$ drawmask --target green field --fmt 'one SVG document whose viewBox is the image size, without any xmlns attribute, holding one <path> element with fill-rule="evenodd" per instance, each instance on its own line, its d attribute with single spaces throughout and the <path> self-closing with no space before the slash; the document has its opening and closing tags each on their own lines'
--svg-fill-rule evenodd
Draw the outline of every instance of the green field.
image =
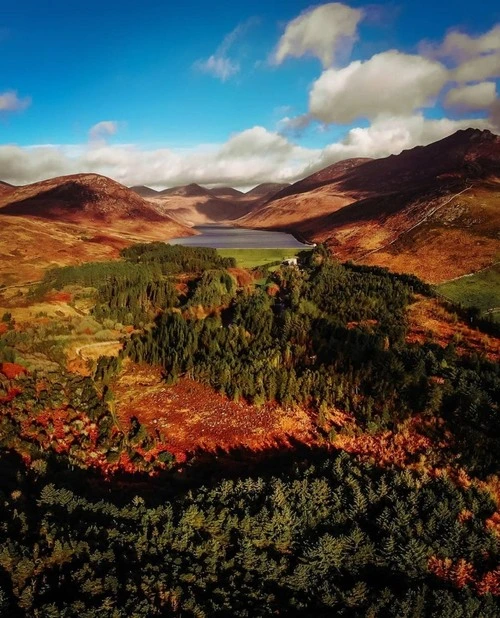
<svg viewBox="0 0 500 618">
<path fill-rule="evenodd" d="M 460 278 L 456 280 L 447 282 L 437 286 L 437 291 L 454 302 L 458 302 L 468 307 L 475 306 L 485 312 L 491 309 L 500 308 L 500 263 L 486 270 L 473 275 Z"/>
<path fill-rule="evenodd" d="M 265 248 L 249 249 L 225 248 L 216 250 L 223 257 L 235 257 L 238 267 L 247 268 L 253 268 L 267 264 L 292 258 L 305 249 L 289 248 L 285 248 L 269 249 Z"/>
</svg>

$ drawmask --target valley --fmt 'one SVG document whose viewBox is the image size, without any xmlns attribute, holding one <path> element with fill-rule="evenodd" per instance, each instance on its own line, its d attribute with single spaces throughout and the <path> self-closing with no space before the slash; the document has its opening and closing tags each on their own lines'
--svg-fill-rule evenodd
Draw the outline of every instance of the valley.
<svg viewBox="0 0 500 618">
<path fill-rule="evenodd" d="M 433 613 L 464 606 L 494 617 L 498 606 L 500 494 L 498 458 L 500 335 L 494 309 L 498 305 L 497 265 L 490 265 L 497 249 L 495 185 L 472 185 L 428 201 L 426 191 L 401 214 L 392 194 L 346 205 L 345 195 L 313 198 L 318 184 L 330 180 L 331 169 L 299 184 L 308 213 L 315 203 L 320 221 L 348 221 L 349 228 L 308 233 L 309 221 L 281 225 L 273 201 L 296 199 L 293 186 L 266 186 L 249 194 L 189 185 L 165 191 L 163 197 L 137 186 L 133 191 L 100 177 L 82 175 L 2 190 L 0 213 L 0 446 L 5 489 L 0 490 L 8 518 L 0 533 L 0 607 L 14 616 L 25 610 L 39 616 L 83 609 L 99 616 L 106 599 L 118 598 L 125 616 L 140 602 L 144 615 L 219 614 L 234 607 L 235 594 L 258 615 L 337 608 L 346 603 L 359 615 L 400 616 L 409 599 L 425 585 L 422 601 Z M 349 174 L 370 163 L 359 159 L 335 166 L 337 174 Z M 271 213 L 265 227 L 245 227 L 263 212 Z M 322 563 L 337 583 L 323 592 Z M 300 243 L 293 234 L 325 242 Z M 67 578 L 84 586 L 66 589 Z"/>
<path fill-rule="evenodd" d="M 500 618 L 500 16 L 498 2 L 407 1 L 239 2 L 40 2 L 6 2 L 0 21 L 0 618 Z"/>
</svg>

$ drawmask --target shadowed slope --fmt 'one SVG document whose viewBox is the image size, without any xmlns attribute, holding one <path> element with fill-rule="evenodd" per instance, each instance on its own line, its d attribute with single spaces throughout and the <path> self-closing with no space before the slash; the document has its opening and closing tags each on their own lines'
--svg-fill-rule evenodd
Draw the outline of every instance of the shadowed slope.
<svg viewBox="0 0 500 618">
<path fill-rule="evenodd" d="M 157 196 L 159 192 L 149 187 L 142 185 L 138 185 L 140 186 L 133 186 L 129 188 L 140 196 L 146 198 L 151 197 L 155 197 Z"/>
<path fill-rule="evenodd" d="M 137 241 L 160 240 L 192 234 L 189 229 L 175 221 L 127 188 L 105 177 L 94 174 L 81 174 L 56 178 L 0 192 L 0 282 L 29 281 L 39 279 L 42 266 L 76 263 L 82 261 L 105 259 L 118 256 L 118 249 Z"/>
<path fill-rule="evenodd" d="M 424 147 L 419 147 L 379 160 L 352 159 L 335 164 L 283 190 L 257 210 L 244 217 L 239 223 L 244 226 L 287 230 L 301 234 L 312 240 L 326 242 L 341 259 L 353 259 L 414 273 L 430 281 L 440 281 L 482 268 L 493 262 L 500 249 L 498 230 L 500 226 L 500 138 L 487 131 L 469 129 Z"/>
</svg>

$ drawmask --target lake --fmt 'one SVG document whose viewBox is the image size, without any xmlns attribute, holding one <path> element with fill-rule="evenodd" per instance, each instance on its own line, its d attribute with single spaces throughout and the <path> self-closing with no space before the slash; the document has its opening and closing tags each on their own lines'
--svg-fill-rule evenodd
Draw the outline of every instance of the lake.
<svg viewBox="0 0 500 618">
<path fill-rule="evenodd" d="M 167 241 L 170 244 L 176 244 L 195 247 L 256 249 L 257 248 L 295 248 L 299 249 L 311 246 L 300 242 L 292 235 L 287 233 L 234 227 L 218 225 L 200 225 L 192 228 L 200 233 L 199 235 L 187 237 L 171 239 Z"/>
</svg>

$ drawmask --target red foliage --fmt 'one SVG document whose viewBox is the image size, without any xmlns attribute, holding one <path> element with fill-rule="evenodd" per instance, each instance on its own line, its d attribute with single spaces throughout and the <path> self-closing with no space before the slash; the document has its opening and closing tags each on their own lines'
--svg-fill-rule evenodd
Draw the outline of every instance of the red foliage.
<svg viewBox="0 0 500 618">
<path fill-rule="evenodd" d="M 20 376 L 28 373 L 26 368 L 20 365 L 15 363 L 4 362 L 0 364 L 0 371 L 8 380 L 16 379 Z"/>
<path fill-rule="evenodd" d="M 7 403 L 11 401 L 18 395 L 22 393 L 22 389 L 21 389 L 17 387 L 14 387 L 9 389 L 6 396 L 2 397 L 0 397 L 0 403 Z"/>
<path fill-rule="evenodd" d="M 72 296 L 70 293 L 66 292 L 58 291 L 60 292 L 54 292 L 50 294 L 45 298 L 49 302 L 64 302 L 66 303 L 71 301 L 72 300 Z"/>
<path fill-rule="evenodd" d="M 2 322 L 1 324 L 0 322 L 0 336 L 8 331 L 8 324 Z"/>
<path fill-rule="evenodd" d="M 496 511 L 486 522 L 486 525 L 489 530 L 493 533 L 500 537 L 500 512 Z"/>
<path fill-rule="evenodd" d="M 476 583 L 476 589 L 479 595 L 490 594 L 494 596 L 500 596 L 500 567 L 497 567 L 495 570 L 485 573 L 481 579 Z"/>
<path fill-rule="evenodd" d="M 460 589 L 475 581 L 475 573 L 473 565 L 462 558 L 455 562 L 449 558 L 441 559 L 431 555 L 428 562 L 428 567 L 429 571 L 439 578 Z"/>
<path fill-rule="evenodd" d="M 470 510 L 464 509 L 459 513 L 458 518 L 459 522 L 463 524 L 464 523 L 472 519 L 473 518 L 473 514 Z"/>
</svg>

